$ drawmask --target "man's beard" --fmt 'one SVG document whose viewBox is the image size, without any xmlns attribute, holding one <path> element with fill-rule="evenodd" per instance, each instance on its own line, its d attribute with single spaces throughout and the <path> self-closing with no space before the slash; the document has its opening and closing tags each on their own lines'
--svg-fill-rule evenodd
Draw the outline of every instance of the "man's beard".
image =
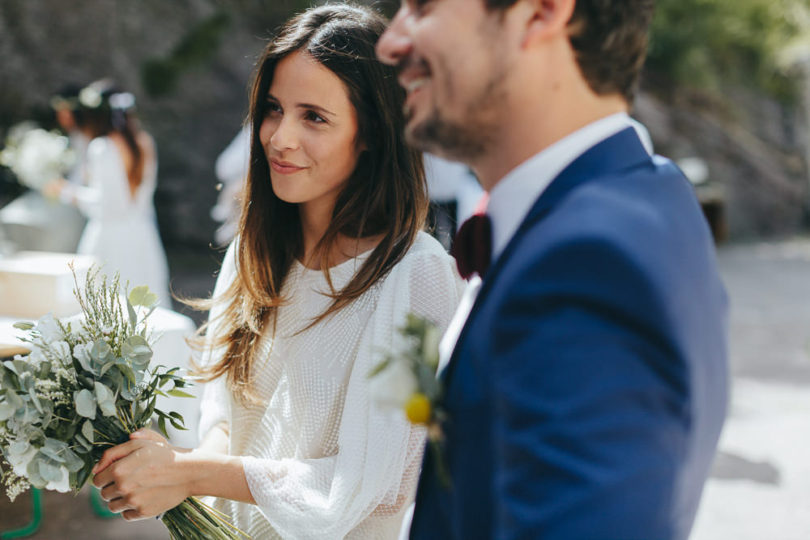
<svg viewBox="0 0 810 540">
<path fill-rule="evenodd" d="M 445 120 L 435 108 L 430 117 L 408 132 L 407 140 L 413 146 L 421 150 L 426 151 L 457 161 L 466 161 L 481 154 L 486 147 L 487 137 L 482 133 L 471 133 L 468 125 L 461 125 Z"/>
<path fill-rule="evenodd" d="M 497 104 L 505 99 L 505 92 L 502 84 L 503 74 L 499 72 L 494 75 L 476 99 L 471 100 L 461 117 L 465 119 L 463 123 L 448 119 L 436 104 L 432 104 L 432 110 L 427 118 L 407 131 L 407 140 L 414 148 L 432 153 L 454 161 L 469 163 L 480 157 L 495 138 L 500 127 L 498 121 Z"/>
</svg>

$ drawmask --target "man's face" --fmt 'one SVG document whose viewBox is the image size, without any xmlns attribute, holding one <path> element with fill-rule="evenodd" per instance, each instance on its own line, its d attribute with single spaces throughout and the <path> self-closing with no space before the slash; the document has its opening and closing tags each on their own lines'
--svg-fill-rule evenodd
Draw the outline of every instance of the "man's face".
<svg viewBox="0 0 810 540">
<path fill-rule="evenodd" d="M 381 61 L 398 67 L 400 84 L 406 89 L 406 137 L 413 146 L 457 160 L 470 162 L 484 151 L 503 123 L 502 112 L 508 100 L 508 77 L 513 60 L 508 47 L 509 41 L 499 13 L 486 11 L 482 0 L 404 0 L 391 25 L 377 43 L 377 53 Z"/>
</svg>

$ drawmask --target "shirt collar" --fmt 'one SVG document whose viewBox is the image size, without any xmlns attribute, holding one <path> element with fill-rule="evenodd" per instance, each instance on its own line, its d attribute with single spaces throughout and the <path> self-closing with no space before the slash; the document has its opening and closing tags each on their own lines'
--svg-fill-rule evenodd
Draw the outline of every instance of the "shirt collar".
<svg viewBox="0 0 810 540">
<path fill-rule="evenodd" d="M 492 221 L 492 261 L 494 262 L 511 239 L 535 202 L 552 181 L 573 161 L 591 147 L 628 127 L 633 127 L 638 130 L 644 128 L 625 113 L 616 113 L 596 121 L 563 138 L 522 163 L 506 175 L 490 192 L 487 213 Z"/>
</svg>

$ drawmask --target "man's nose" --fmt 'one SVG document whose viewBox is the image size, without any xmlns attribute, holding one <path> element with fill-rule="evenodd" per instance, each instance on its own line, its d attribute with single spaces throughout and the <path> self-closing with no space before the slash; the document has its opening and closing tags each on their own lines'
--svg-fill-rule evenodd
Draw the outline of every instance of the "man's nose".
<svg viewBox="0 0 810 540">
<path fill-rule="evenodd" d="M 376 45 L 376 54 L 380 61 L 386 64 L 392 65 L 396 65 L 405 57 L 409 54 L 412 44 L 406 28 L 407 8 L 401 7 L 389 26 L 379 39 Z"/>
</svg>

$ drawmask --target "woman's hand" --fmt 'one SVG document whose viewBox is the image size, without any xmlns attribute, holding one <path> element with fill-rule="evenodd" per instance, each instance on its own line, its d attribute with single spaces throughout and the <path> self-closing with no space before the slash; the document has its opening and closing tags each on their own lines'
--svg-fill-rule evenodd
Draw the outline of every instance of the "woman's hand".
<svg viewBox="0 0 810 540">
<path fill-rule="evenodd" d="M 191 494 L 191 479 L 183 458 L 189 451 L 171 446 L 167 440 L 155 432 L 148 430 L 141 430 L 130 435 L 129 441 L 107 450 L 93 469 L 94 477 L 93 482 L 96 487 L 101 488 L 101 496 L 108 504 L 110 511 L 122 514 L 127 521 L 143 519 L 157 515 L 178 505 Z"/>
<path fill-rule="evenodd" d="M 61 196 L 62 192 L 67 184 L 66 180 L 62 178 L 58 178 L 51 181 L 47 183 L 42 187 L 41 192 L 46 198 L 53 200 L 59 200 Z"/>
</svg>

